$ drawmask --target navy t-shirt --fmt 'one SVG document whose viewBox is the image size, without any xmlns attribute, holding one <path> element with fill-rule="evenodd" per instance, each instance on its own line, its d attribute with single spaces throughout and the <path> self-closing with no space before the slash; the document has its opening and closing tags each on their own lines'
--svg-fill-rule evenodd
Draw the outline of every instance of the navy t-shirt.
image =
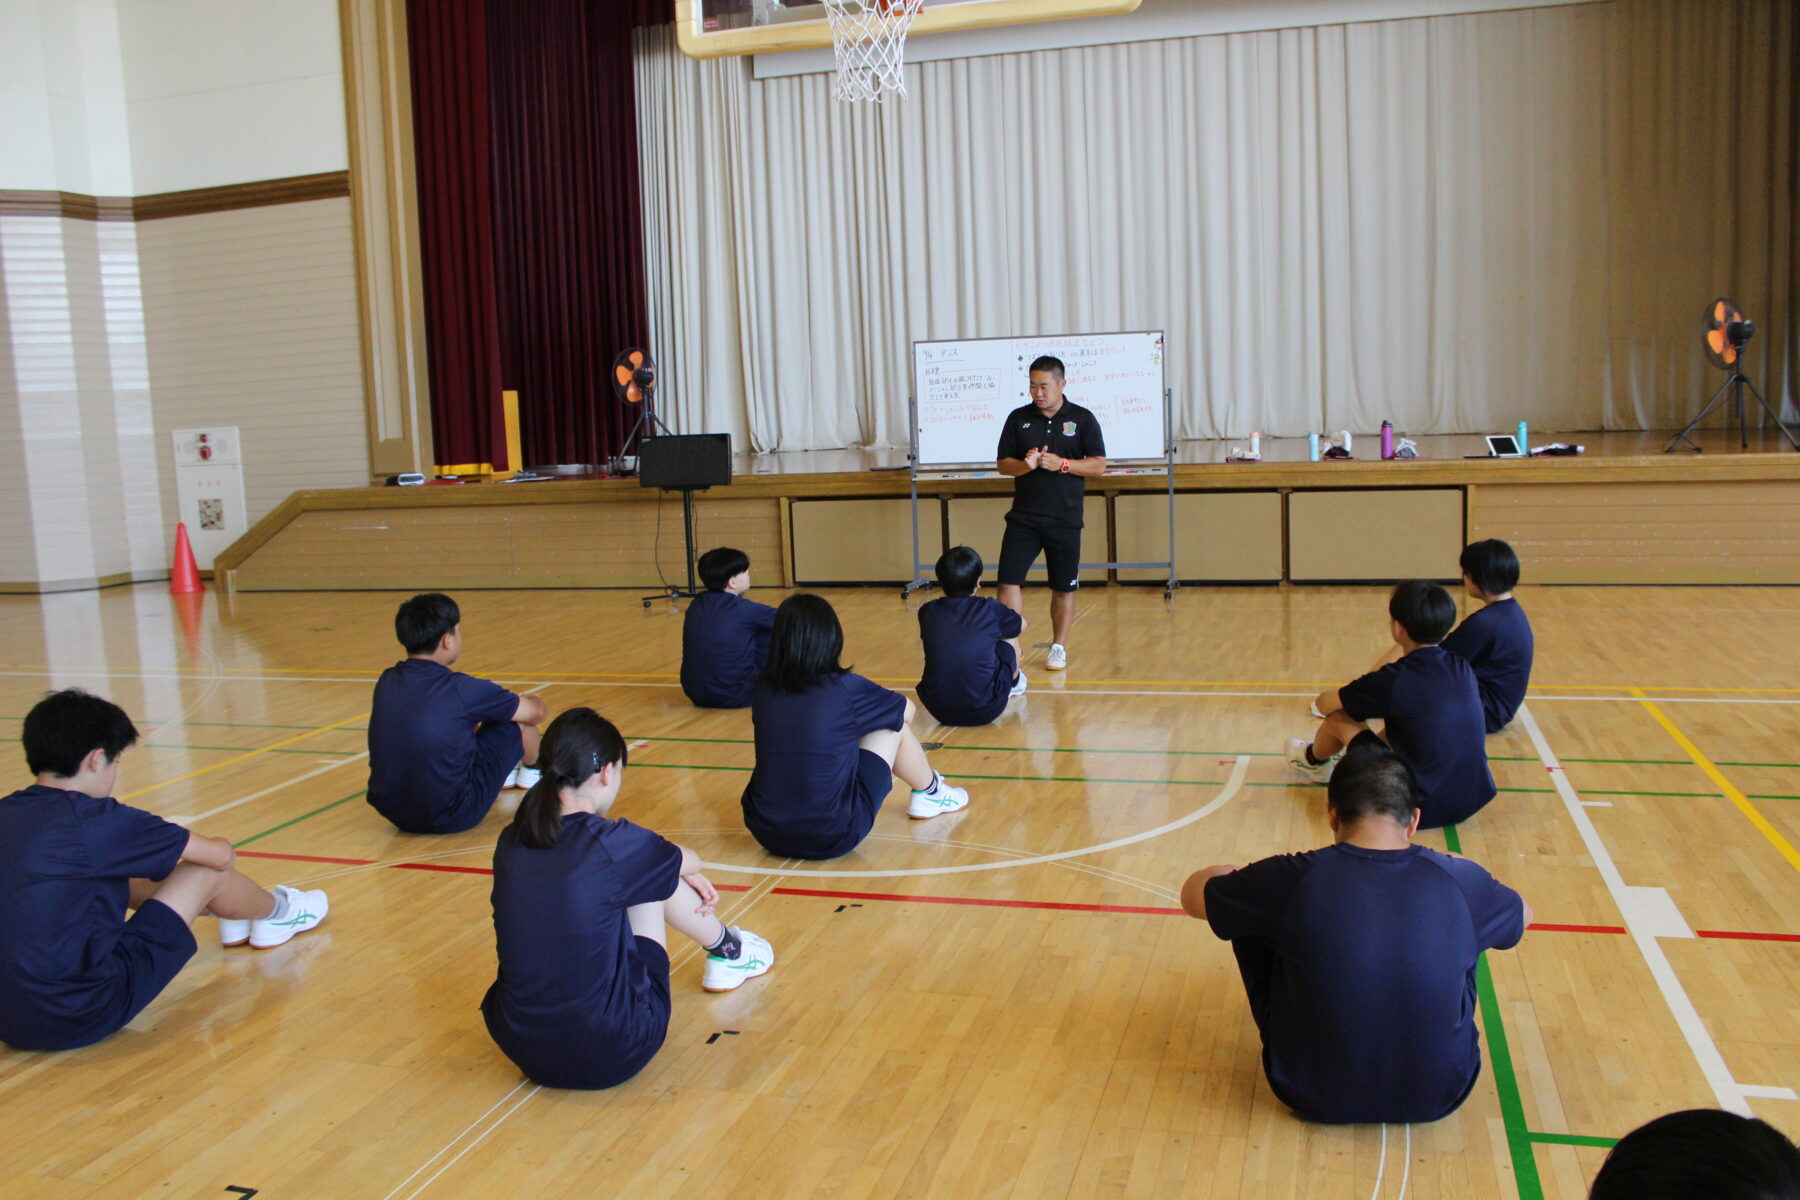
<svg viewBox="0 0 1800 1200">
<path fill-rule="evenodd" d="M 680 675 L 681 687 L 691 702 L 700 707 L 743 708 L 752 703 L 756 676 L 765 664 L 776 609 L 729 593 L 708 591 L 692 598 L 684 618 L 682 659 Z"/>
<path fill-rule="evenodd" d="M 1534 656 L 1534 641 L 1531 626 L 1517 600 L 1508 599 L 1489 603 L 1469 615 L 1442 643 L 1444 649 L 1468 661 L 1475 672 L 1484 712 L 1486 732 L 1496 732 L 1514 717 L 1525 698 Z"/>
<path fill-rule="evenodd" d="M 482 1004 L 490 1029 L 503 1050 L 536 1082 L 562 1087 L 608 1086 L 607 1073 L 622 1063 L 634 1063 L 662 1042 L 668 1019 L 666 992 L 654 985 L 638 952 L 625 909 L 667 899 L 678 887 L 681 852 L 677 845 L 638 825 L 589 813 L 565 814 L 558 842 L 544 850 L 519 844 L 511 827 L 501 833 L 495 850 L 492 900 L 499 973 Z"/>
<path fill-rule="evenodd" d="M 1264 1070 L 1275 1094 L 1303 1118 L 1327 1123 L 1426 1122 L 1440 1119 L 1463 1102 L 1479 1074 L 1475 968 L 1480 951 L 1514 947 L 1524 933 L 1522 899 L 1474 863 L 1415 845 L 1402 850 L 1373 850 L 1342 843 L 1310 852 L 1268 858 L 1206 883 L 1207 919 L 1218 937 L 1233 941 L 1263 1043 Z"/>
<path fill-rule="evenodd" d="M 1022 629 L 1021 616 L 991 597 L 971 596 L 945 596 L 923 605 L 917 614 L 924 648 L 924 672 L 916 690 L 920 700 L 939 721 L 952 725 L 977 725 L 991 722 L 1004 708 L 1013 685 L 1016 661 L 1010 647 L 1001 647 L 1002 640 L 1018 637 Z"/>
<path fill-rule="evenodd" d="M 1046 419 L 1032 403 L 1013 410 L 1005 419 L 997 447 L 996 457 L 1023 460 L 1030 449 L 1048 447 L 1051 453 L 1072 460 L 1106 455 L 1101 428 L 1095 414 L 1065 398 L 1054 416 Z M 1014 477 L 1014 501 L 1007 519 L 1018 513 L 1049 524 L 1083 527 L 1085 478 L 1072 472 L 1064 473 L 1038 469 Z"/>
<path fill-rule="evenodd" d="M 848 852 L 866 833 L 868 789 L 862 778 L 861 738 L 878 730 L 900 730 L 904 725 L 906 697 L 853 673 L 831 676 L 801 693 L 783 693 L 758 682 L 752 709 L 756 764 L 741 799 L 747 829 L 765 845 L 788 855 L 822 858 Z M 877 808 L 886 795 L 886 787 L 872 802 Z M 891 786 L 891 774 L 882 771 Z"/>
<path fill-rule="evenodd" d="M 112 1016 L 131 990 L 127 964 L 112 953 L 124 930 L 131 878 L 162 879 L 175 869 L 190 837 L 188 830 L 142 810 L 70 790 L 33 785 L 0 801 L 0 1041 L 27 1046 L 75 1044 L 85 1031 L 117 1026 Z"/>
<path fill-rule="evenodd" d="M 401 829 L 431 829 L 438 815 L 475 784 L 477 760 L 476 725 L 510 722 L 518 707 L 519 696 L 494 683 L 458 672 L 427 658 L 408 658 L 385 670 L 375 686 L 368 731 L 370 771 L 367 802 Z"/>
<path fill-rule="evenodd" d="M 1356 721 L 1385 718 L 1387 743 L 1408 763 L 1417 778 L 1423 829 L 1453 824 L 1469 818 L 1497 794 L 1487 760 L 1484 716 L 1474 672 L 1467 662 L 1437 646 L 1424 646 L 1342 687 L 1339 694 L 1344 711 Z"/>
</svg>

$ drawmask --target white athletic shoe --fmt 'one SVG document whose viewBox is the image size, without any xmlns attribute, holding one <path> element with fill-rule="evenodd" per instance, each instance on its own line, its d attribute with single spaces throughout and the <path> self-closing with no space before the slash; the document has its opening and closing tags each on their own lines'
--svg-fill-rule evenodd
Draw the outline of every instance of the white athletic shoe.
<svg viewBox="0 0 1800 1200">
<path fill-rule="evenodd" d="M 1046 657 L 1046 668 L 1050 670 L 1064 670 L 1067 666 L 1067 655 L 1066 648 L 1060 644 L 1051 644 Z"/>
<path fill-rule="evenodd" d="M 1316 699 L 1309 703 L 1309 712 L 1312 717 L 1316 719 L 1324 719 L 1325 714 L 1320 712 Z"/>
<path fill-rule="evenodd" d="M 541 778 L 541 771 L 537 768 L 521 764 L 515 770 L 509 780 L 507 787 L 519 789 L 528 789 L 535 785 Z"/>
<path fill-rule="evenodd" d="M 933 790 L 927 792 L 913 791 L 907 811 L 910 818 L 924 820 L 962 810 L 968 806 L 967 790 L 951 786 L 939 776 Z"/>
<path fill-rule="evenodd" d="M 1315 764 L 1307 760 L 1307 750 L 1311 744 L 1310 740 L 1299 738 L 1288 738 L 1285 744 L 1286 760 L 1289 766 L 1315 782 L 1323 784 L 1328 782 L 1341 753 L 1332 756 L 1324 762 Z"/>
<path fill-rule="evenodd" d="M 1021 671 L 1009 692 L 1009 699 L 1015 698 L 1025 695 L 1027 688 L 1027 678 Z"/>
<path fill-rule="evenodd" d="M 276 912 L 269 917 L 250 922 L 248 941 L 252 947 L 260 949 L 273 948 L 284 944 L 297 934 L 316 928 L 326 917 L 329 906 L 326 894 L 322 889 L 305 891 L 278 884 L 274 890 L 278 901 Z"/>
<path fill-rule="evenodd" d="M 246 919 L 232 919 L 220 918 L 218 922 L 221 946 L 229 948 L 244 944 L 249 940 L 249 929 L 251 922 Z"/>
<path fill-rule="evenodd" d="M 702 982 L 703 989 L 710 992 L 724 992 L 736 989 L 749 979 L 762 975 L 773 967 L 775 959 L 770 943 L 754 933 L 733 927 L 732 931 L 740 939 L 740 953 L 735 959 L 726 959 L 710 954 L 706 956 Z"/>
</svg>

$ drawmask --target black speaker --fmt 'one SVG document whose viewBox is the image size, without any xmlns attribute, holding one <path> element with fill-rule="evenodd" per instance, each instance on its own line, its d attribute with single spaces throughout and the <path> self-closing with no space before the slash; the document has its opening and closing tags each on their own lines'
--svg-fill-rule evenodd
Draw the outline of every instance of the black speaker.
<svg viewBox="0 0 1800 1200">
<path fill-rule="evenodd" d="M 732 480 L 732 455 L 730 434 L 662 435 L 643 439 L 639 448 L 639 486 L 669 489 L 699 489 L 729 485 Z"/>
</svg>

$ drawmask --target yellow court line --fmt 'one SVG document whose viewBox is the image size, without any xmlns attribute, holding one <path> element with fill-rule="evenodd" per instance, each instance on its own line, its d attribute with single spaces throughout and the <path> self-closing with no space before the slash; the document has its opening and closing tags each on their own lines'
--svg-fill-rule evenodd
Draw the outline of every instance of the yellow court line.
<svg viewBox="0 0 1800 1200">
<path fill-rule="evenodd" d="M 1632 693 L 1639 698 L 1648 712 L 1670 735 L 1690 758 L 1735 805 L 1796 870 L 1800 870 L 1800 852 L 1770 822 L 1672 722 L 1653 701 L 1645 697 L 1641 689 L 1633 688 Z"/>
<path fill-rule="evenodd" d="M 174 783 L 193 778 L 244 760 L 341 727 L 371 715 L 366 711 L 331 724 L 317 728 L 194 770 L 122 795 L 119 800 L 130 800 Z"/>
</svg>

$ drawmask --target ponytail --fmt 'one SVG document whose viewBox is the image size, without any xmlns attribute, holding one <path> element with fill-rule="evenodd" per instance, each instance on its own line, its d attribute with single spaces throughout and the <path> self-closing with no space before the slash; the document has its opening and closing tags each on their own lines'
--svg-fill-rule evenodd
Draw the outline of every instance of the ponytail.
<svg viewBox="0 0 1800 1200">
<path fill-rule="evenodd" d="M 623 738 L 615 726 L 590 707 L 568 709 L 553 720 L 543 735 L 537 764 L 542 776 L 521 801 L 510 827 L 516 839 L 524 846 L 537 849 L 549 849 L 557 843 L 562 829 L 561 789 L 579 787 L 608 764 L 626 765 L 627 751 Z"/>
</svg>

